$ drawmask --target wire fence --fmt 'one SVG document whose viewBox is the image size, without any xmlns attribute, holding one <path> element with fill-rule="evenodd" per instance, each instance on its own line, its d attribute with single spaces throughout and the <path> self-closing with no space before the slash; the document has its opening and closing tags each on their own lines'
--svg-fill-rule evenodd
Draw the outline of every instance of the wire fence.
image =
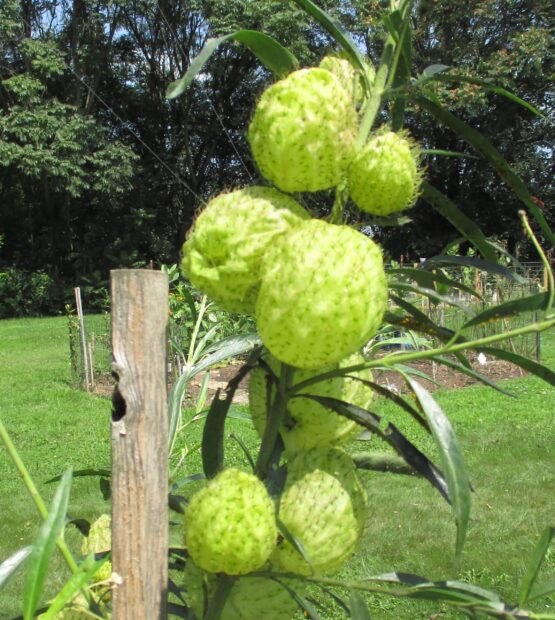
<svg viewBox="0 0 555 620">
<path fill-rule="evenodd" d="M 453 288 L 449 289 L 449 300 L 460 305 L 456 306 L 445 303 L 433 303 L 419 295 L 409 293 L 404 297 L 418 305 L 419 309 L 438 325 L 458 331 L 471 316 L 497 304 L 534 294 L 546 288 L 546 277 L 542 263 L 522 263 L 514 270 L 525 279 L 520 282 L 465 266 L 451 266 L 441 267 L 442 272 L 450 278 L 470 287 L 482 294 L 482 300 L 478 300 L 465 291 Z M 83 315 L 84 335 L 82 339 L 80 322 L 74 310 L 68 306 L 67 311 L 71 368 L 73 384 L 95 390 L 99 382 L 105 384 L 111 373 L 111 326 L 109 313 Z M 516 329 L 528 324 L 537 318 L 535 313 L 525 313 L 465 329 L 464 336 L 472 340 Z M 496 345 L 524 356 L 540 358 L 541 344 L 540 333 L 524 335 L 501 342 Z M 168 370 L 176 365 L 173 354 L 168 361 Z M 439 343 L 430 338 L 429 344 L 436 347 Z M 242 324 L 237 330 L 245 331 Z M 227 329 L 232 331 L 232 325 Z M 467 312 L 459 306 L 466 308 Z"/>
<path fill-rule="evenodd" d="M 109 313 L 83 315 L 84 339 L 82 340 L 82 331 L 79 319 L 72 308 L 66 308 L 69 334 L 69 345 L 72 381 L 75 385 L 94 390 L 98 382 L 104 379 L 111 374 L 112 349 L 111 344 L 111 322 Z"/>
<path fill-rule="evenodd" d="M 547 288 L 547 275 L 541 262 L 522 263 L 511 269 L 523 278 L 520 281 L 480 270 L 473 267 L 458 265 L 441 266 L 440 271 L 449 278 L 474 290 L 481 295 L 480 299 L 461 289 L 451 288 L 447 295 L 448 302 L 435 303 L 419 295 L 413 294 L 406 295 L 407 299 L 418 304 L 419 309 L 429 318 L 437 324 L 457 332 L 463 327 L 470 317 L 498 304 L 511 301 L 537 293 Z M 536 312 L 528 312 L 488 322 L 465 329 L 463 334 L 469 341 L 517 329 L 533 322 L 538 318 Z M 533 357 L 539 360 L 541 352 L 541 333 L 531 333 L 511 338 L 496 344 L 497 347 L 528 357 Z M 438 346 L 440 342 L 430 337 L 430 346 Z"/>
</svg>

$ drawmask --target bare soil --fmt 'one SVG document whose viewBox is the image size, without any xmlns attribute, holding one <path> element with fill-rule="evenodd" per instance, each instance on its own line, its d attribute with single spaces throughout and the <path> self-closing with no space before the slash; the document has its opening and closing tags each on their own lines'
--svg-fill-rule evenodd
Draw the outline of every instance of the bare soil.
<svg viewBox="0 0 555 620">
<path fill-rule="evenodd" d="M 409 364 L 411 367 L 430 376 L 436 383 L 422 378 L 418 379 L 426 389 L 433 391 L 440 389 L 461 389 L 480 383 L 477 380 L 443 365 L 430 361 L 420 361 Z M 495 382 L 510 378 L 521 377 L 527 374 L 517 366 L 504 361 L 487 358 L 484 364 L 479 363 L 475 354 L 471 353 L 468 357 L 474 370 Z M 228 383 L 236 374 L 241 367 L 241 362 L 236 362 L 223 367 L 211 370 L 208 386 L 208 403 L 212 400 L 218 389 L 224 392 Z M 376 371 L 373 378 L 380 384 L 402 393 L 406 391 L 406 386 L 402 378 L 398 373 L 391 371 Z M 98 376 L 94 392 L 100 395 L 108 396 L 113 392 L 114 383 L 110 376 Z M 248 375 L 240 384 L 235 394 L 234 402 L 238 404 L 246 404 L 248 400 Z M 196 400 L 204 377 L 202 373 L 192 380 L 189 387 L 188 400 L 193 404 Z"/>
</svg>

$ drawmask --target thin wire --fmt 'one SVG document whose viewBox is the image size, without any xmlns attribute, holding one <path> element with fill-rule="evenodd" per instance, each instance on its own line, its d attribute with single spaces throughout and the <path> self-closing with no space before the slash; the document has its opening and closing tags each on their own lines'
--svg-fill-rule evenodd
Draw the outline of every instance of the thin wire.
<svg viewBox="0 0 555 620">
<path fill-rule="evenodd" d="M 207 96 L 206 101 L 211 108 L 219 122 L 225 134 L 237 156 L 240 162 L 248 174 L 250 181 L 254 183 L 255 180 L 249 169 L 241 156 L 233 140 L 211 100 Z M 163 20 L 174 39 L 177 47 L 181 53 L 183 58 L 187 58 L 187 55 L 170 23 L 158 1 L 157 3 L 157 7 Z M 305 201 L 312 204 L 313 208 L 320 209 L 317 200 L 310 195 L 305 196 Z"/>
<path fill-rule="evenodd" d="M 241 164 L 244 168 L 248 175 L 251 182 L 254 182 L 254 179 L 249 169 L 244 161 L 241 156 L 231 136 L 228 132 L 215 107 L 211 101 L 207 98 L 206 100 L 210 106 L 213 111 L 229 141 Z"/>
<path fill-rule="evenodd" d="M 73 73 L 89 91 L 93 96 L 101 102 L 106 108 L 110 112 L 122 123 L 123 127 L 129 131 L 142 145 L 146 149 L 153 155 L 162 166 L 198 200 L 205 204 L 205 201 L 164 161 L 132 128 L 128 126 L 124 120 L 112 109 L 108 103 L 104 101 L 102 97 L 95 92 L 70 66 L 70 69 Z"/>
<path fill-rule="evenodd" d="M 254 179 L 249 169 L 241 156 L 239 151 L 228 130 L 224 124 L 215 107 L 207 96 L 206 101 L 209 104 L 234 151 L 241 164 L 244 168 L 252 183 Z M 166 16 L 159 2 L 157 2 L 157 7 L 163 20 L 175 41 L 177 47 L 181 53 L 183 58 L 188 57 L 184 49 L 181 44 L 177 35 Z"/>
<path fill-rule="evenodd" d="M 71 72 L 87 89 L 121 124 L 128 132 L 132 134 L 135 138 L 150 154 L 154 156 L 161 165 L 199 201 L 206 205 L 206 201 L 195 192 L 169 165 L 126 123 L 104 99 L 94 91 L 92 87 L 87 84 L 83 78 L 68 64 L 67 67 Z M 24 18 L 21 19 L 26 24 L 28 28 L 32 29 L 31 24 Z"/>
</svg>

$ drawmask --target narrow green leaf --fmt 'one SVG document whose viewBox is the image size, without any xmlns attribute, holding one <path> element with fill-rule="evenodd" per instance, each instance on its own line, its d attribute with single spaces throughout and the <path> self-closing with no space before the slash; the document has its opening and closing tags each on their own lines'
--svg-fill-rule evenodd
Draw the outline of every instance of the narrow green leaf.
<svg viewBox="0 0 555 620">
<path fill-rule="evenodd" d="M 440 73 L 442 73 L 450 69 L 451 67 L 443 64 L 432 64 L 425 68 L 417 80 L 419 81 L 422 79 L 428 79 Z"/>
<path fill-rule="evenodd" d="M 356 590 L 351 590 L 349 600 L 350 600 L 351 618 L 353 620 L 372 620 L 366 603 L 361 594 Z"/>
<path fill-rule="evenodd" d="M 555 386 L 555 373 L 547 367 L 527 358 L 507 350 L 489 347 L 479 347 L 479 351 L 497 358 L 510 362 L 539 377 L 551 385 Z"/>
<path fill-rule="evenodd" d="M 407 381 L 426 415 L 439 451 L 441 465 L 444 473 L 453 510 L 457 525 L 456 558 L 460 557 L 465 540 L 470 511 L 470 486 L 464 463 L 463 457 L 454 432 L 448 419 L 438 404 L 429 392 L 414 379 L 407 377 Z"/>
<path fill-rule="evenodd" d="M 507 98 L 530 111 L 534 114 L 541 117 L 546 117 L 536 107 L 505 89 L 485 80 L 473 77 L 461 75 L 453 73 L 435 72 L 434 74 L 425 76 L 423 71 L 422 78 L 419 83 L 424 83 L 433 81 L 450 82 L 457 82 L 474 84 L 479 85 L 488 90 Z"/>
<path fill-rule="evenodd" d="M 442 107 L 423 96 L 419 96 L 414 100 L 423 108 L 429 112 L 463 139 L 490 160 L 499 175 L 512 189 L 518 197 L 525 205 L 540 226 L 544 234 L 551 244 L 555 245 L 555 236 L 542 212 L 533 199 L 526 185 L 506 161 L 499 151 L 480 133 Z"/>
<path fill-rule="evenodd" d="M 393 325 L 395 325 L 404 330 L 409 329 L 417 332 L 434 336 L 443 341 L 450 340 L 455 333 L 450 330 L 437 325 L 428 319 L 424 321 L 415 316 L 411 313 L 412 317 L 406 314 L 398 315 L 387 310 L 384 315 L 384 320 Z M 463 341 L 463 338 L 457 338 L 457 342 Z M 389 297 L 393 300 L 393 295 Z M 412 305 L 407 302 L 407 305 Z"/>
<path fill-rule="evenodd" d="M 446 581 L 435 582 L 434 587 L 437 591 L 456 592 L 464 593 L 475 599 L 486 601 L 496 602 L 500 601 L 499 595 L 496 593 L 474 585 L 459 581 L 446 580 Z M 421 583 L 414 588 L 424 590 L 429 588 L 429 586 Z"/>
<path fill-rule="evenodd" d="M 211 345 L 206 352 L 206 356 L 197 362 L 191 370 L 195 374 L 209 368 L 215 364 L 228 359 L 250 352 L 256 347 L 262 344 L 258 334 L 251 332 L 227 337 Z"/>
<path fill-rule="evenodd" d="M 255 54 L 259 61 L 279 79 L 285 76 L 299 67 L 299 63 L 296 57 L 287 49 L 270 36 L 261 32 L 246 29 L 239 31 L 232 36 L 234 40 L 241 43 L 247 47 Z"/>
<path fill-rule="evenodd" d="M 221 37 L 208 39 L 196 58 L 192 61 L 187 71 L 183 77 L 171 83 L 166 92 L 166 98 L 173 99 L 181 95 L 200 72 L 210 57 L 221 44 L 231 41 L 237 41 L 249 48 L 257 57 L 263 65 L 267 67 L 277 78 L 281 78 L 298 67 L 298 62 L 295 56 L 270 36 L 257 31 L 243 29 Z"/>
<path fill-rule="evenodd" d="M 209 479 L 215 476 L 223 469 L 224 459 L 224 439 L 225 421 L 231 402 L 228 398 L 220 399 L 220 389 L 218 389 L 213 400 L 204 425 L 201 451 L 204 475 Z"/>
<path fill-rule="evenodd" d="M 406 463 L 404 459 L 390 453 L 378 452 L 363 452 L 352 455 L 353 461 L 357 469 L 373 471 L 388 472 L 396 474 L 409 475 L 415 475 L 416 473 L 414 469 Z"/>
<path fill-rule="evenodd" d="M 435 281 L 446 285 L 466 292 L 480 299 L 482 298 L 479 292 L 459 281 L 448 277 L 441 272 L 427 270 L 415 268 L 410 268 L 404 267 L 402 268 L 395 268 L 387 269 L 387 275 L 391 274 L 398 275 L 402 277 L 406 277 L 415 281 L 421 286 L 428 288 L 432 288 Z"/>
<path fill-rule="evenodd" d="M 366 74 L 365 67 L 363 58 L 358 48 L 349 36 L 339 24 L 332 19 L 329 15 L 310 0 L 294 0 L 303 10 L 314 18 L 334 39 L 343 49 L 353 64 L 361 70 L 364 76 Z"/>
<path fill-rule="evenodd" d="M 419 589 L 415 589 L 409 596 L 409 598 L 421 600 L 440 601 L 445 602 L 462 603 L 468 606 L 483 604 L 483 599 L 470 594 L 449 588 L 440 586 Z"/>
<path fill-rule="evenodd" d="M 519 606 L 523 606 L 528 600 L 533 586 L 537 578 L 544 561 L 552 540 L 555 536 L 555 527 L 549 527 L 544 530 L 540 539 L 534 550 L 526 568 L 521 585 L 519 595 Z"/>
<path fill-rule="evenodd" d="M 427 326 L 432 332 L 437 329 L 443 329 L 432 321 L 427 315 L 418 309 L 415 305 L 400 297 L 390 292 L 389 296 L 390 300 L 410 314 L 413 317 L 421 323 Z M 399 327 L 403 325 L 404 317 L 400 316 L 388 311 L 384 316 L 384 320 L 393 325 Z M 407 325 L 407 329 L 413 329 Z"/>
<path fill-rule="evenodd" d="M 41 526 L 37 537 L 33 546 L 33 550 L 29 558 L 23 597 L 23 614 L 24 620 L 32 620 L 38 605 L 46 576 L 51 556 L 64 525 L 67 509 L 72 479 L 72 472 L 69 468 L 63 475 L 60 483 L 56 490 L 49 514 Z"/>
<path fill-rule="evenodd" d="M 29 556 L 32 550 L 32 546 L 27 546 L 17 551 L 0 564 L 0 590 L 4 587 L 10 578 Z"/>
<path fill-rule="evenodd" d="M 329 588 L 326 587 L 322 584 L 318 584 L 319 588 L 326 594 L 346 613 L 347 617 L 349 617 L 350 610 L 349 606 L 345 600 L 335 592 Z"/>
<path fill-rule="evenodd" d="M 528 601 L 536 600 L 543 597 L 551 594 L 555 592 L 555 580 L 550 580 L 552 581 L 547 582 L 535 587 L 528 597 Z"/>
<path fill-rule="evenodd" d="M 168 496 L 168 507 L 172 510 L 180 514 L 184 514 L 187 503 L 187 497 L 169 493 Z"/>
<path fill-rule="evenodd" d="M 197 620 L 197 618 L 192 610 L 187 606 L 174 603 L 170 601 L 166 603 L 167 613 L 178 618 L 186 620 Z"/>
<path fill-rule="evenodd" d="M 450 157 L 455 157 L 469 159 L 478 159 L 477 156 L 462 152 L 439 149 L 422 149 L 422 153 L 425 155 L 434 155 Z"/>
<path fill-rule="evenodd" d="M 438 387 L 442 387 L 441 384 L 434 380 L 430 374 L 426 373 L 408 365 L 395 363 L 393 365 L 393 369 L 408 375 L 422 378 L 434 385 Z M 391 367 L 384 367 L 385 370 L 391 370 Z"/>
<path fill-rule="evenodd" d="M 369 387 L 378 394 L 390 400 L 399 407 L 405 411 L 421 426 L 429 433 L 431 432 L 429 425 L 425 418 L 411 405 L 400 396 L 391 390 L 379 384 L 364 379 L 356 375 L 346 375 L 347 377 L 360 382 Z"/>
<path fill-rule="evenodd" d="M 375 576 L 370 579 L 373 581 L 384 582 L 392 584 L 400 584 L 411 588 L 408 593 L 411 598 L 427 598 L 426 593 L 430 593 L 429 597 L 433 600 L 468 600 L 472 599 L 478 602 L 489 601 L 495 603 L 500 601 L 499 596 L 495 593 L 465 582 L 449 580 L 443 581 L 431 581 L 423 577 L 407 573 L 397 572 Z M 465 598 L 459 599 L 461 595 Z"/>
<path fill-rule="evenodd" d="M 228 597 L 234 584 L 236 578 L 224 573 L 219 573 L 216 578 L 216 586 L 209 600 L 205 614 L 206 619 L 209 620 L 213 618 L 220 618 Z"/>
<path fill-rule="evenodd" d="M 84 468 L 86 469 L 76 470 L 73 474 L 72 478 L 81 477 L 111 477 L 111 470 L 102 468 Z M 45 484 L 49 484 L 54 482 L 58 482 L 62 479 L 63 475 L 58 475 L 46 481 L 45 480 Z"/>
<path fill-rule="evenodd" d="M 311 559 L 308 554 L 301 541 L 297 537 L 293 535 L 279 517 L 277 517 L 277 524 L 279 532 L 288 543 L 301 555 L 303 559 L 307 564 L 312 572 L 314 572 Z"/>
<path fill-rule="evenodd" d="M 425 296 L 435 303 L 444 303 L 451 306 L 456 307 L 461 310 L 466 314 L 468 314 L 472 312 L 470 308 L 446 295 L 441 294 L 432 289 L 416 286 L 409 283 L 396 281 L 389 281 L 389 288 L 414 293 Z"/>
<path fill-rule="evenodd" d="M 420 475 L 430 482 L 448 502 L 450 501 L 447 484 L 442 472 L 415 446 L 400 432 L 394 424 L 389 423 L 385 429 L 380 428 L 381 417 L 376 414 L 349 403 L 334 398 L 305 394 L 296 394 L 294 398 L 309 398 L 345 417 L 354 421 L 373 432 L 394 448 L 397 453 Z"/>
<path fill-rule="evenodd" d="M 41 616 L 41 620 L 56 620 L 60 611 L 75 599 L 79 593 L 91 580 L 101 566 L 109 560 L 107 556 L 95 562 L 94 554 L 90 554 L 79 566 L 77 572 L 72 575 L 61 590 L 50 604 L 47 611 Z"/>
<path fill-rule="evenodd" d="M 241 437 L 235 433 L 232 432 L 230 435 L 230 439 L 232 439 L 236 441 L 240 447 L 248 462 L 253 472 L 255 471 L 255 462 L 252 456 L 248 447 Z"/>
<path fill-rule="evenodd" d="M 299 594 L 291 587 L 287 583 L 283 582 L 278 579 L 274 578 L 273 580 L 283 587 L 284 589 L 288 591 L 291 596 L 295 601 L 303 612 L 305 616 L 312 620 L 323 620 L 319 614 L 314 605 L 304 597 Z"/>
<path fill-rule="evenodd" d="M 239 384 L 252 368 L 256 357 L 251 354 L 249 360 L 239 369 L 234 378 L 229 381 L 226 390 L 226 398 L 220 399 L 221 390 L 218 389 L 208 412 L 204 426 L 202 439 L 201 452 L 204 474 L 209 479 L 215 476 L 223 469 L 224 457 L 224 436 L 225 422 L 236 390 Z"/>
<path fill-rule="evenodd" d="M 191 379 L 201 372 L 224 360 L 252 351 L 255 347 L 260 346 L 261 342 L 257 334 L 249 333 L 226 338 L 211 346 L 209 352 L 195 365 L 191 368 L 184 371 L 175 384 L 170 392 L 168 401 L 169 419 L 168 445 L 171 447 L 175 439 L 181 410 L 181 405 Z"/>
<path fill-rule="evenodd" d="M 394 584 L 399 584 L 411 587 L 419 585 L 428 585 L 432 586 L 433 582 L 424 577 L 423 577 L 409 573 L 399 572 L 394 572 L 390 573 L 386 573 L 370 577 L 367 581 L 384 582 Z"/>
<path fill-rule="evenodd" d="M 183 479 L 176 481 L 170 485 L 170 489 L 173 493 L 195 482 L 205 479 L 205 475 L 202 473 L 196 473 L 198 474 L 193 474 Z"/>
<path fill-rule="evenodd" d="M 534 295 L 506 302 L 487 309 L 477 315 L 465 323 L 461 329 L 464 329 L 487 322 L 493 322 L 511 316 L 515 316 L 524 312 L 529 312 L 544 309 L 549 300 L 549 293 L 539 293 Z"/>
<path fill-rule="evenodd" d="M 445 264 L 459 265 L 473 267 L 485 272 L 501 276 L 514 281 L 520 284 L 526 284 L 526 279 L 510 269 L 502 265 L 497 263 L 468 256 L 439 255 L 427 259 L 422 266 L 424 268 L 433 268 L 434 265 Z"/>
<path fill-rule="evenodd" d="M 424 182 L 422 185 L 422 198 L 447 220 L 467 239 L 476 247 L 484 259 L 497 263 L 496 253 L 494 249 L 490 244 L 482 231 L 476 223 L 468 217 L 446 196 L 428 183 Z"/>
<path fill-rule="evenodd" d="M 397 227 L 406 225 L 412 222 L 412 218 L 411 218 L 404 213 L 395 213 L 388 216 L 381 217 L 375 216 L 371 216 L 365 219 L 365 225 L 378 227 L 382 228 L 391 227 Z"/>
<path fill-rule="evenodd" d="M 485 376 L 464 365 L 443 357 L 435 357 L 433 361 L 453 369 L 477 380 L 505 395 L 510 397 L 514 397 L 514 395 L 502 388 Z"/>
</svg>

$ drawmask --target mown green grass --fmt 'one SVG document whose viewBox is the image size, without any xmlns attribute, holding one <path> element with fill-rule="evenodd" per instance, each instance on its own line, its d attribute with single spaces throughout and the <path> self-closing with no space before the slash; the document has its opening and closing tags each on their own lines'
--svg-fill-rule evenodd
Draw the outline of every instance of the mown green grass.
<svg viewBox="0 0 555 620">
<path fill-rule="evenodd" d="M 71 386 L 67 324 L 64 318 L 0 320 L 0 416 L 45 501 L 49 502 L 55 490 L 55 484 L 45 484 L 47 480 L 60 474 L 70 465 L 75 470 L 92 467 L 110 466 L 109 430 L 110 401 L 76 390 Z M 0 560 L 32 541 L 40 522 L 37 511 L 4 447 L 0 446 Z M 98 480 L 87 478 L 76 478 L 73 484 L 69 510 L 72 517 L 91 518 L 110 508 L 98 490 Z M 21 576 L 17 575 L 0 594 L 0 618 L 4 620 L 20 613 Z M 60 555 L 55 554 L 47 592 L 54 593 L 68 574 Z M 78 551 L 79 535 L 72 526 L 68 531 L 69 543 Z"/>
<path fill-rule="evenodd" d="M 474 488 L 472 519 L 458 576 L 496 590 L 513 601 L 528 557 L 541 531 L 555 522 L 555 390 L 532 376 L 503 383 L 518 397 L 512 400 L 487 388 L 477 387 L 435 394 L 457 430 Z M 71 384 L 65 319 L 0 320 L 0 414 L 40 490 L 48 501 L 55 487 L 44 483 L 70 465 L 75 469 L 109 466 L 109 401 L 72 389 Z M 449 507 L 426 482 L 412 477 L 363 472 L 371 506 L 366 533 L 358 552 L 340 576 L 349 579 L 396 570 L 415 573 L 436 579 L 457 576 L 453 563 L 455 528 Z M 0 447 L 0 560 L 32 540 L 40 520 L 5 451 Z M 370 601 L 373 618 L 388 620 L 426 618 L 445 609 L 440 606 L 373 596 Z M 70 506 L 71 516 L 91 519 L 110 508 L 102 498 L 97 479 L 77 478 L 74 482 Z M 394 420 L 424 450 L 434 453 L 433 441 L 385 402 L 379 402 L 375 409 Z M 10 618 L 18 613 L 22 579 L 17 576 L 0 595 L 0 619 Z M 256 436 L 248 422 L 231 419 L 225 431 L 239 435 L 251 450 L 256 449 Z M 226 445 L 226 466 L 249 467 L 238 442 L 229 440 Z M 202 425 L 197 422 L 189 425 L 180 438 L 179 447 L 198 445 Z M 555 369 L 555 332 L 543 336 L 544 361 Z M 67 574 L 61 560 L 56 558 L 47 593 L 53 593 Z M 190 455 L 176 479 L 201 470 L 199 454 Z M 555 578 L 555 553 L 548 557 L 542 578 Z M 68 528 L 69 543 L 77 552 L 80 539 L 74 528 Z M 537 610 L 555 609 L 555 599 L 536 605 Z M 324 614 L 326 618 L 342 617 L 331 605 Z M 354 443 L 351 451 L 366 450 L 373 445 Z M 173 527 L 173 539 L 180 539 L 180 526 Z M 462 617 L 448 612 L 440 618 Z M 376 442 L 373 447 L 385 449 Z"/>
</svg>

